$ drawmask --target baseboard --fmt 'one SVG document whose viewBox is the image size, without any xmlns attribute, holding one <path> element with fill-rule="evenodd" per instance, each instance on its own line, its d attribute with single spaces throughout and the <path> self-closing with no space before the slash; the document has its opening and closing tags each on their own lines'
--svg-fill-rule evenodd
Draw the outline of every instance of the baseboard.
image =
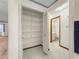
<svg viewBox="0 0 79 59">
<path fill-rule="evenodd" d="M 59 46 L 67 50 L 69 50 L 69 48 L 62 46 L 64 45 L 59 44 Z"/>
<path fill-rule="evenodd" d="M 23 42 L 23 49 L 26 48 L 27 48 L 34 46 L 42 44 L 41 43 L 41 41 L 39 40 L 34 41 L 33 39 L 33 41 L 25 42 Z"/>
<path fill-rule="evenodd" d="M 44 46 L 41 44 L 40 45 L 36 45 L 31 47 L 25 48 L 24 47 L 23 51 L 28 49 L 40 46 Z"/>
</svg>

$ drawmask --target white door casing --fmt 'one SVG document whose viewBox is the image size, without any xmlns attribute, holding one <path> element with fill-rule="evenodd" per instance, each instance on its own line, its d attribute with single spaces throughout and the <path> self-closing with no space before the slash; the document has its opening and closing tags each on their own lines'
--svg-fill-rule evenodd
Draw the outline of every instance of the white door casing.
<svg viewBox="0 0 79 59">
<path fill-rule="evenodd" d="M 22 53 L 23 55 L 22 51 L 23 53 L 22 49 L 22 45 L 21 34 L 21 0 L 8 0 L 8 59 L 22 59 Z"/>
<path fill-rule="evenodd" d="M 49 46 L 49 36 L 48 27 L 49 29 L 48 24 L 48 16 L 47 12 L 44 12 L 43 15 L 43 49 L 44 53 L 48 54 Z"/>
</svg>

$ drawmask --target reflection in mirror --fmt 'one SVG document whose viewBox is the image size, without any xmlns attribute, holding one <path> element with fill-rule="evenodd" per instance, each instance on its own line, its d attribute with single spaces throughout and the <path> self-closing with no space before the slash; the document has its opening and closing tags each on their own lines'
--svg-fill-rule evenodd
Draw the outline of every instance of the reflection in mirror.
<svg viewBox="0 0 79 59">
<path fill-rule="evenodd" d="M 22 32 L 23 48 L 23 59 L 70 59 L 70 53 L 69 55 L 70 50 L 69 45 L 69 17 L 68 19 L 69 13 L 69 7 L 67 6 L 61 10 L 59 11 L 56 10 L 54 13 L 54 11 L 42 12 L 36 10 L 32 8 L 24 7 L 23 5 L 22 10 L 22 17 L 21 21 L 22 25 Z M 53 19 L 52 17 L 53 15 Z"/>
<path fill-rule="evenodd" d="M 56 54 L 52 56 L 54 57 L 51 58 L 58 59 L 58 58 L 61 59 L 66 59 L 64 58 L 69 59 L 69 44 L 68 46 L 69 42 L 70 41 L 65 41 L 69 39 L 68 35 L 69 36 L 68 32 L 69 34 L 69 28 L 65 27 L 68 26 L 69 26 L 69 19 L 67 18 L 62 19 L 62 17 L 61 16 L 57 16 L 57 17 L 52 18 L 50 22 L 51 26 L 50 24 L 50 50 L 51 52 L 50 53 L 54 54 L 54 53 Z"/>
<path fill-rule="evenodd" d="M 0 0 L 0 59 L 8 59 L 8 0 Z"/>
</svg>

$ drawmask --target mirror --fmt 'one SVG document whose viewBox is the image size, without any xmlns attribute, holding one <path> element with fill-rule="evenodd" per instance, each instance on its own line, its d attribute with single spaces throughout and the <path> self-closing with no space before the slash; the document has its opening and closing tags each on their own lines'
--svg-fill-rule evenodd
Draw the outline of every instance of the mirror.
<svg viewBox="0 0 79 59">
<path fill-rule="evenodd" d="M 8 59 L 8 0 L 0 0 L 0 59 Z"/>
<path fill-rule="evenodd" d="M 22 27 L 22 32 L 23 48 L 23 59 L 70 59 L 70 55 L 69 51 L 70 53 L 69 42 L 69 17 L 68 19 L 69 13 L 69 7 L 65 8 L 64 9 L 60 11 L 57 11 L 53 12 L 55 11 L 50 11 L 42 12 L 32 8 L 30 4 L 30 7 L 22 6 L 22 17 L 21 21 L 22 25 L 21 23 Z M 38 7 L 37 9 L 39 9 Z"/>
<path fill-rule="evenodd" d="M 69 44 L 69 41 L 65 41 L 65 40 L 68 40 L 69 38 L 66 38 L 66 37 L 68 37 L 69 35 L 68 33 L 69 33 L 69 29 L 68 26 L 69 26 L 69 20 L 67 16 L 64 19 L 60 16 L 55 17 L 50 20 L 50 50 L 51 52 L 49 53 L 56 54 L 51 57 L 55 59 L 65 59 L 66 58 L 66 59 L 69 59 L 69 45 L 68 45 Z M 63 21 L 65 21 L 63 22 Z M 64 38 L 62 39 L 62 38 Z M 66 32 L 65 32 L 66 31 Z M 66 38 L 66 39 L 65 38 Z M 65 44 L 64 44 L 65 43 Z"/>
</svg>

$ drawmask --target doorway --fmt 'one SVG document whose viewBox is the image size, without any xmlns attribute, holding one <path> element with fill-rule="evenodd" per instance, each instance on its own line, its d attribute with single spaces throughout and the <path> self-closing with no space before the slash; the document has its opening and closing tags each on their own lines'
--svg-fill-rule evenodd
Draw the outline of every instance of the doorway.
<svg viewBox="0 0 79 59">
<path fill-rule="evenodd" d="M 50 43 L 51 43 L 56 40 L 58 41 L 59 46 L 67 50 L 68 50 L 70 49 L 66 47 L 61 44 L 61 16 L 57 16 L 57 17 L 52 18 L 50 24 Z"/>
<path fill-rule="evenodd" d="M 52 44 L 53 40 L 54 40 L 58 39 L 59 43 L 60 46 L 61 36 L 61 16 L 57 16 L 57 17 L 52 18 L 50 24 L 50 41 Z"/>
</svg>

